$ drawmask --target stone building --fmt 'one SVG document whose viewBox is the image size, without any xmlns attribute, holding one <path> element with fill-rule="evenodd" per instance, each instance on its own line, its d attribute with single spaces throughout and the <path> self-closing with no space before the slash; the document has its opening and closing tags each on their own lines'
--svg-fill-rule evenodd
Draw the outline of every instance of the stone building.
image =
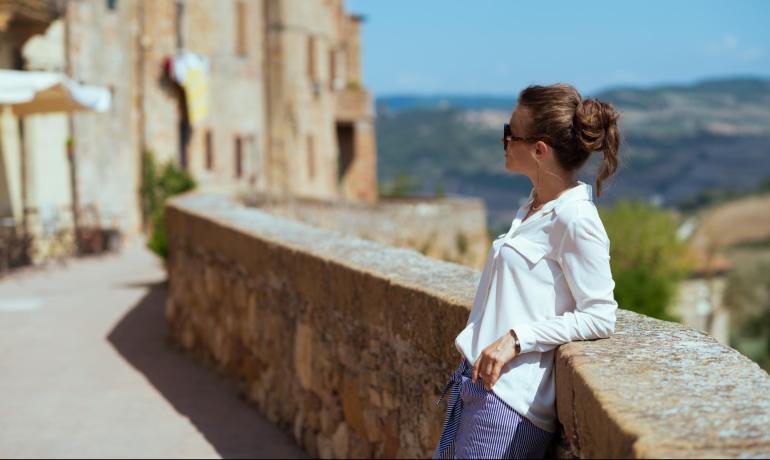
<svg viewBox="0 0 770 460">
<path fill-rule="evenodd" d="M 11 239 L 17 230 L 25 233 L 30 220 L 37 234 L 43 236 L 56 230 L 50 224 L 60 222 L 71 228 L 71 199 L 66 150 L 67 134 L 67 118 L 60 114 L 51 114 L 16 117 L 8 106 L 0 106 L 0 269 L 14 258 L 25 259 L 28 246 L 24 239 Z M 0 1 L 0 69 L 20 70 L 25 69 L 63 71 L 63 37 L 61 25 L 54 25 L 61 12 L 59 2 L 19 0 L 15 1 Z M 28 46 L 34 53 L 34 62 L 26 63 Z M 20 251 L 13 251 L 12 243 L 21 244 Z M 52 41 L 50 37 L 58 38 L 58 42 Z"/>
<path fill-rule="evenodd" d="M 68 209 L 77 209 L 78 219 L 119 230 L 124 235 L 136 234 L 143 226 L 139 190 L 144 152 L 152 152 L 159 161 L 171 160 L 192 173 L 202 188 L 227 191 L 246 190 L 278 196 L 297 196 L 372 203 L 377 201 L 375 140 L 371 96 L 361 83 L 359 30 L 362 18 L 346 13 L 343 0 L 24 0 L 0 3 L 0 68 L 63 72 L 76 81 L 110 88 L 113 102 L 109 114 L 85 113 L 28 116 L 22 123 L 7 113 L 3 114 L 0 156 L 0 213 L 18 221 L 45 208 L 64 215 Z M 189 79 L 180 79 L 179 68 L 188 68 Z"/>
<path fill-rule="evenodd" d="M 710 254 L 693 246 L 693 252 L 696 264 L 691 274 L 685 279 L 681 281 L 676 300 L 673 304 L 673 313 L 682 318 L 682 324 L 705 332 L 726 346 L 730 346 L 729 327 L 729 311 L 723 304 L 724 291 L 727 285 L 727 273 L 733 269 L 733 264 L 730 260 L 718 253 Z"/>
</svg>

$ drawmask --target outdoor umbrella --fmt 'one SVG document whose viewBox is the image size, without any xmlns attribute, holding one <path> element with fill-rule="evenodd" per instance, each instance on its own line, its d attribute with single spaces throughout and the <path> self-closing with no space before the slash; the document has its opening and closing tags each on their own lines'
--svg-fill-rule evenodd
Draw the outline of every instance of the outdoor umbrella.
<svg viewBox="0 0 770 460">
<path fill-rule="evenodd" d="M 37 113 L 66 112 L 85 110 L 104 112 L 109 109 L 111 101 L 111 93 L 107 88 L 77 83 L 60 73 L 50 72 L 7 70 L 0 70 L 0 105 L 9 105 L 16 116 L 24 116 Z"/>
</svg>

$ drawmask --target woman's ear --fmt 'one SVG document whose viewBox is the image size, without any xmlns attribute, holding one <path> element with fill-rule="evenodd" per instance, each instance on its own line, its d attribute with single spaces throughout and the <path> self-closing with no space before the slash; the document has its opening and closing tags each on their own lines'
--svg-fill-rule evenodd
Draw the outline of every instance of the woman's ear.
<svg viewBox="0 0 770 460">
<path fill-rule="evenodd" d="M 535 151 L 536 157 L 538 160 L 542 160 L 545 156 L 548 151 L 548 146 L 545 142 L 541 141 L 537 141 L 535 145 Z"/>
</svg>

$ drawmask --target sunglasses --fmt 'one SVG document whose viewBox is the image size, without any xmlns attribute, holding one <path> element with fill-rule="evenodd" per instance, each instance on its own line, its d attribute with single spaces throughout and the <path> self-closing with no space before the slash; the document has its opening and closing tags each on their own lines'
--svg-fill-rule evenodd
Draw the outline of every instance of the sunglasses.
<svg viewBox="0 0 770 460">
<path fill-rule="evenodd" d="M 526 137 L 514 136 L 511 131 L 509 123 L 504 123 L 504 131 L 502 141 L 505 150 L 507 151 L 507 147 L 509 142 L 513 141 L 517 141 L 534 142 L 540 139 L 533 137 Z"/>
</svg>

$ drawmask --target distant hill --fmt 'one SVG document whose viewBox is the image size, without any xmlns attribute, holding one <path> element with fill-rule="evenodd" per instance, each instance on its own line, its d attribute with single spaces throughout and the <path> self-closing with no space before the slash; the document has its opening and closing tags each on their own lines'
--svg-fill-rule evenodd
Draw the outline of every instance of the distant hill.
<svg viewBox="0 0 770 460">
<path fill-rule="evenodd" d="M 708 79 L 691 85 L 668 85 L 649 88 L 615 87 L 590 95 L 613 103 L 621 114 L 620 124 L 624 139 L 621 170 L 609 182 L 599 202 L 609 204 L 622 197 L 648 199 L 666 206 L 691 207 L 708 194 L 724 190 L 752 190 L 770 174 L 770 80 L 754 78 Z M 439 188 L 450 194 L 475 195 L 484 199 L 490 212 L 490 225 L 499 227 L 510 224 L 511 214 L 532 186 L 528 179 L 505 171 L 502 146 L 499 141 L 501 128 L 515 106 L 515 96 L 472 96 L 454 95 L 410 96 L 406 95 L 377 98 L 378 177 L 385 184 L 398 174 L 407 174 L 419 182 L 419 194 L 430 194 Z M 579 177 L 592 184 L 601 154 L 594 155 Z"/>
<path fill-rule="evenodd" d="M 584 96 L 597 98 L 610 102 L 625 115 L 622 124 L 629 132 L 666 137 L 688 134 L 697 135 L 704 131 L 719 134 L 770 134 L 770 80 L 751 77 L 739 77 L 727 79 L 708 79 L 689 85 L 668 85 L 649 88 L 615 87 Z M 422 109 L 460 109 L 474 111 L 500 111 L 509 114 L 516 104 L 516 94 L 495 96 L 438 94 L 434 95 L 394 95 L 376 98 L 377 114 L 383 116 L 394 115 L 405 110 Z"/>
<path fill-rule="evenodd" d="M 378 113 L 394 113 L 406 110 L 419 109 L 442 109 L 450 107 L 477 110 L 487 109 L 498 110 L 509 110 L 516 101 L 516 95 L 506 96 L 477 96 L 463 95 L 440 94 L 436 95 L 399 95 L 380 97 L 377 98 L 376 103 Z"/>
</svg>

